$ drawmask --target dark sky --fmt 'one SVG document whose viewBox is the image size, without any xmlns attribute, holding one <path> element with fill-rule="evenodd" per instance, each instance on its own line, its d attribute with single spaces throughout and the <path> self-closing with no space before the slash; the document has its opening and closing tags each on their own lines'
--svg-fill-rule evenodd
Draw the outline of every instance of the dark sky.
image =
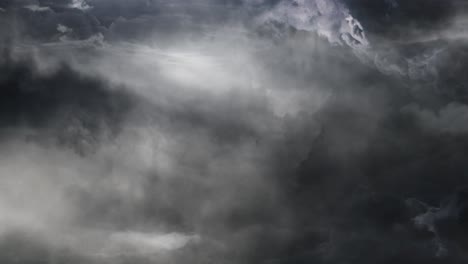
<svg viewBox="0 0 468 264">
<path fill-rule="evenodd" d="M 468 242 L 468 58 L 467 5 L 461 0 L 190 0 L 36 0 L 0 1 L 0 199 L 0 263 L 93 264 L 123 263 L 316 264 L 389 264 L 468 263 Z"/>
</svg>

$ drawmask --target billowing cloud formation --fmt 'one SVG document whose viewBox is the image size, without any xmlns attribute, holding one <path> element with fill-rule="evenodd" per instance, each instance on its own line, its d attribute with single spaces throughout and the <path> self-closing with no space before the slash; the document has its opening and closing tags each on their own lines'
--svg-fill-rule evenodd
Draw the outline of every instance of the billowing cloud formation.
<svg viewBox="0 0 468 264">
<path fill-rule="evenodd" d="M 460 1 L 392 1 L 256 0 L 234 1 L 202 0 L 194 1 L 24 0 L 0 2 L 1 93 L 0 112 L 0 263 L 422 263 L 464 263 L 466 259 L 466 203 L 467 118 L 465 5 Z"/>
<path fill-rule="evenodd" d="M 297 29 L 301 30 L 317 32 L 321 36 L 327 38 L 331 43 L 340 44 L 346 43 L 349 46 L 357 48 L 366 48 L 368 44 L 363 27 L 358 20 L 354 19 L 347 9 L 342 3 L 335 1 L 329 1 L 317 0 L 315 1 L 306 0 L 302 1 L 282 1 L 272 11 L 268 12 L 262 20 L 266 20 L 266 22 L 277 21 L 292 26 Z"/>
</svg>

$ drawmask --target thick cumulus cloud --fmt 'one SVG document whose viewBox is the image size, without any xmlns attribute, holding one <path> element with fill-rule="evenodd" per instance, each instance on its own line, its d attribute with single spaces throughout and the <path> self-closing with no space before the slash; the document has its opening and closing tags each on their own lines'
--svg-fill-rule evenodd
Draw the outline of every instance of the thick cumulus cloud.
<svg viewBox="0 0 468 264">
<path fill-rule="evenodd" d="M 466 262 L 467 204 L 466 178 L 468 105 L 466 94 L 466 5 L 461 1 L 425 1 L 225 0 L 169 1 L 159 0 L 25 0 L 0 2 L 0 94 L 0 259 L 0 263 L 462 263 Z"/>
</svg>

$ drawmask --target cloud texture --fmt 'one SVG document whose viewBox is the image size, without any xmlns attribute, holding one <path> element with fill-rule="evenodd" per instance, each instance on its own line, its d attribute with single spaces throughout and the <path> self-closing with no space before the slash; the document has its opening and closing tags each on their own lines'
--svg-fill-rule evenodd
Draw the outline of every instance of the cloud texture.
<svg viewBox="0 0 468 264">
<path fill-rule="evenodd" d="M 0 144 L 0 263 L 221 263 L 465 263 L 467 259 L 467 190 L 468 126 L 466 22 L 467 8 L 463 1 L 335 0 L 196 0 L 192 1 L 140 0 L 25 0 L 0 2 Z"/>
</svg>

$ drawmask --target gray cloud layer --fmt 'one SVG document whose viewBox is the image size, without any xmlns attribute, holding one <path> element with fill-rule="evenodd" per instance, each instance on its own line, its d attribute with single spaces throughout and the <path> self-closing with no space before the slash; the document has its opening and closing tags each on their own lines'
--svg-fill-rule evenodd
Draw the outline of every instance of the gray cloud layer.
<svg viewBox="0 0 468 264">
<path fill-rule="evenodd" d="M 0 156 L 0 263 L 413 263 L 464 263 L 466 259 L 466 166 L 467 150 L 466 59 L 465 5 L 460 1 L 328 1 L 319 0 L 171 1 L 147 0 L 31 1 L 0 1 L 1 72 L 0 139 L 3 145 Z"/>
</svg>

